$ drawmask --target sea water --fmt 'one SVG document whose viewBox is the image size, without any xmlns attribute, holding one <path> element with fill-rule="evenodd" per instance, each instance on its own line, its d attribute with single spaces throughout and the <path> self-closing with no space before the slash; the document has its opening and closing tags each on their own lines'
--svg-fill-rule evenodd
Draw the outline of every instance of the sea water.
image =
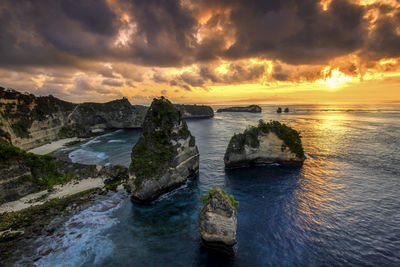
<svg viewBox="0 0 400 267">
<path fill-rule="evenodd" d="M 131 203 L 127 194 L 122 192 L 100 197 L 93 206 L 73 216 L 57 234 L 38 240 L 36 256 L 50 247 L 52 252 L 35 262 L 39 266 L 338 266 L 351 265 L 374 266 L 400 266 L 400 106 L 298 106 L 290 106 L 290 114 L 276 114 L 276 106 L 264 106 L 262 114 L 242 113 L 216 113 L 214 118 L 188 121 L 189 128 L 195 137 L 200 153 L 200 172 L 198 177 L 189 180 L 187 184 L 146 206 Z M 256 125 L 259 119 L 281 121 L 300 131 L 307 159 L 302 167 L 284 167 L 277 165 L 229 170 L 224 169 L 223 157 L 231 136 L 244 130 L 249 125 Z M 202 247 L 197 225 L 197 217 L 202 205 L 199 197 L 214 185 L 221 187 L 239 201 L 236 253 L 234 257 L 225 257 L 208 251 Z M 114 164 L 129 165 L 131 149 L 140 136 L 140 130 L 121 130 L 114 133 L 99 137 L 78 147 L 64 151 L 75 162 L 107 165 Z"/>
</svg>

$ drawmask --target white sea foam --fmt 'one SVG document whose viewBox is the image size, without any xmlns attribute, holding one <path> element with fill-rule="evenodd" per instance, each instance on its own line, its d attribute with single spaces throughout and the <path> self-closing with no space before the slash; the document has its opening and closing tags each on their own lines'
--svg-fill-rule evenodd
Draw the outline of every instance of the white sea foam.
<svg viewBox="0 0 400 267">
<path fill-rule="evenodd" d="M 78 162 L 82 163 L 83 162 L 87 164 L 98 164 L 104 160 L 108 158 L 108 156 L 103 152 L 98 152 L 90 151 L 82 148 L 73 151 L 68 155 L 72 162 Z"/>
<path fill-rule="evenodd" d="M 117 140 L 109 140 L 108 143 L 121 143 L 126 141 L 119 139 L 115 139 Z"/>
</svg>

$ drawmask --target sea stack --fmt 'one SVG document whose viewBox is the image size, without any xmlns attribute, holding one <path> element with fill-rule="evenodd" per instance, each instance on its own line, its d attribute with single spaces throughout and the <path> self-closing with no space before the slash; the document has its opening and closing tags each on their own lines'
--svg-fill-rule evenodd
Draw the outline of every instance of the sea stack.
<svg viewBox="0 0 400 267">
<path fill-rule="evenodd" d="M 284 112 L 287 113 L 289 112 L 289 108 L 285 108 Z"/>
<path fill-rule="evenodd" d="M 199 165 L 199 154 L 197 146 L 195 144 L 195 139 L 191 134 L 180 112 L 170 101 L 163 97 L 154 99 L 145 117 L 141 135 L 138 141 L 132 150 L 129 179 L 127 188 L 131 195 L 131 201 L 138 203 L 148 203 L 185 183 L 188 178 L 198 173 Z"/>
<path fill-rule="evenodd" d="M 237 243 L 236 237 L 237 225 L 237 212 L 236 208 L 240 202 L 234 200 L 233 196 L 232 194 L 229 198 L 225 191 L 217 187 L 213 187 L 208 193 L 207 195 L 201 197 L 204 204 L 202 209 L 199 214 L 198 219 L 198 224 L 200 235 L 204 245 L 209 248 L 220 251 L 229 254 L 234 254 L 233 246 Z"/>
<path fill-rule="evenodd" d="M 266 123 L 261 119 L 257 127 L 254 126 L 250 127 L 240 134 L 236 134 L 231 138 L 224 157 L 225 167 L 227 168 L 246 167 L 261 164 L 267 164 L 278 163 L 282 165 L 302 165 L 305 159 L 304 151 L 302 145 L 300 133 L 288 126 L 277 121 L 273 121 Z"/>
<path fill-rule="evenodd" d="M 282 113 L 282 108 L 280 106 L 277 110 L 277 113 Z"/>
</svg>

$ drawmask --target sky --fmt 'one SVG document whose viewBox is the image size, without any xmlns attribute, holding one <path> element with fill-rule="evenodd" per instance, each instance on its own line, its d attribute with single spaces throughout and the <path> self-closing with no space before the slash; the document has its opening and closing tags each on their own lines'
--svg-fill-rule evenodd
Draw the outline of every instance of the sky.
<svg viewBox="0 0 400 267">
<path fill-rule="evenodd" d="M 133 103 L 149 104 L 154 97 L 163 95 L 177 103 L 224 104 L 305 103 L 309 104 L 334 103 L 400 103 L 400 0 L 237 0 L 61 0 L 0 0 L 0 86 L 41 95 L 51 94 L 62 99 L 77 102 L 89 101 L 104 102 L 125 96 Z"/>
</svg>

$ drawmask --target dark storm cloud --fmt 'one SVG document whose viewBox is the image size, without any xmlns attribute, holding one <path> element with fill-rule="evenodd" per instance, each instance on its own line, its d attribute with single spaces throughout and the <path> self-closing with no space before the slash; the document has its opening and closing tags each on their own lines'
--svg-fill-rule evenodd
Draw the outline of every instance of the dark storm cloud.
<svg viewBox="0 0 400 267">
<path fill-rule="evenodd" d="M 375 60 L 383 58 L 398 57 L 400 56 L 400 35 L 397 31 L 400 24 L 400 11 L 398 8 L 393 16 L 385 16 L 377 21 L 368 41 L 366 46 L 362 53 L 367 59 Z"/>
<path fill-rule="evenodd" d="M 84 1 L 62 0 L 23 1 L 3 0 L 0 4 L 0 67 L 31 66 L 71 65 L 86 69 L 85 61 L 126 62 L 149 66 L 180 66 L 222 59 L 237 59 L 253 57 L 272 59 L 291 64 L 318 64 L 325 63 L 333 58 L 361 50 L 360 55 L 375 60 L 386 57 L 400 56 L 400 37 L 397 31 L 400 14 L 393 6 L 380 4 L 360 6 L 349 0 L 335 0 L 330 3 L 328 10 L 324 11 L 319 1 L 313 0 L 231 0 L 180 1 L 176 0 L 118 0 L 115 5 L 110 5 L 104 0 L 90 0 Z M 135 29 L 123 47 L 114 45 L 121 30 L 128 25 L 121 18 L 121 12 L 128 12 Z M 365 18 L 365 13 L 372 9 L 376 9 L 381 13 L 371 34 L 368 31 L 369 23 Z M 181 80 L 192 86 L 203 86 L 202 80 L 193 80 L 193 77 L 183 76 Z M 203 69 L 199 75 L 208 81 L 217 82 L 219 78 Z M 233 68 L 229 70 L 237 74 L 223 79 L 244 80 L 239 74 L 244 72 Z M 110 69 L 97 70 L 105 77 L 111 78 L 114 74 Z M 210 13 L 209 17 L 205 22 L 199 19 Z M 276 79 L 284 79 L 283 75 L 276 73 Z M 262 71 L 257 69 L 250 76 Z M 395 16 L 388 16 L 390 12 L 395 12 Z M 124 77 L 132 75 L 124 72 Z"/>
</svg>

